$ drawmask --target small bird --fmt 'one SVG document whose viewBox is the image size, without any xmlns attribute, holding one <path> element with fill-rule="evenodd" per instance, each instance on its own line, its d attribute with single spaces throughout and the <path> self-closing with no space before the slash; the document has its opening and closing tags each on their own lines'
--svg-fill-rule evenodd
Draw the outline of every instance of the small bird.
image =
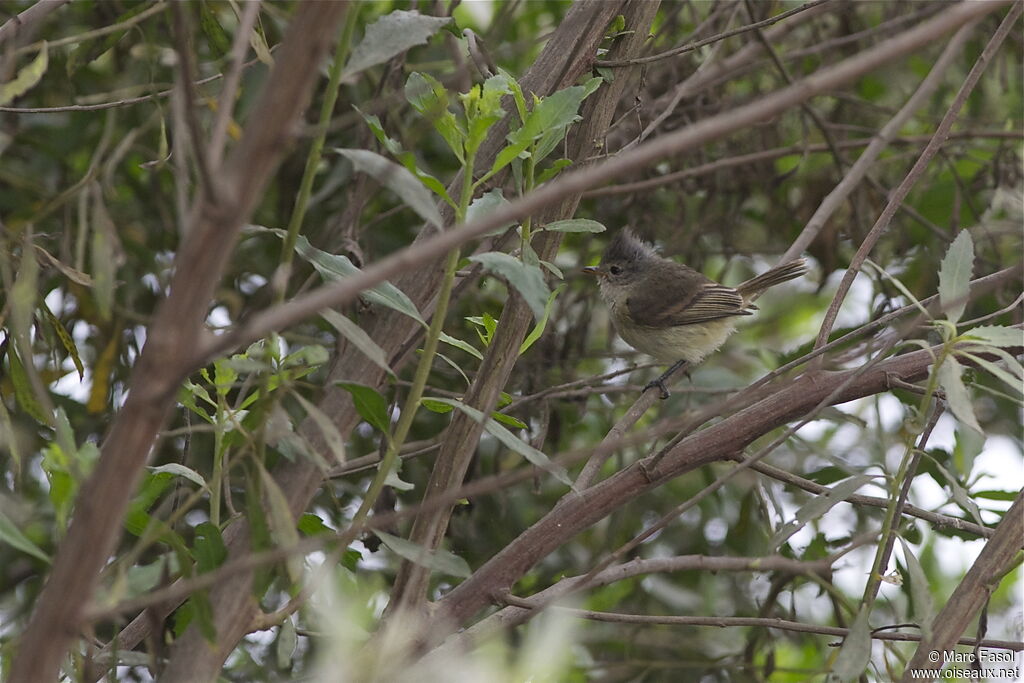
<svg viewBox="0 0 1024 683">
<path fill-rule="evenodd" d="M 621 337 L 634 348 L 672 366 L 643 390 L 658 386 L 663 399 L 670 396 L 664 381 L 686 364 L 695 364 L 719 348 L 734 331 L 738 317 L 754 314 L 753 302 L 765 289 L 805 274 L 808 267 L 803 259 L 797 259 L 776 267 L 733 288 L 717 283 L 696 270 L 659 255 L 653 247 L 639 238 L 628 228 L 623 228 L 612 240 L 604 252 L 600 265 L 583 268 L 584 272 L 597 277 L 602 297 L 608 306 L 614 326 Z"/>
</svg>

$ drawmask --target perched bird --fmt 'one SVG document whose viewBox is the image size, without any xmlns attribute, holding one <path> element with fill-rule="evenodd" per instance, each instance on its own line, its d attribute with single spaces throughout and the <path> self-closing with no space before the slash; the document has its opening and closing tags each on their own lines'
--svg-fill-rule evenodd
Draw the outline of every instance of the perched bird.
<svg viewBox="0 0 1024 683">
<path fill-rule="evenodd" d="M 584 272 L 597 276 L 602 297 L 608 306 L 613 323 L 620 336 L 634 348 L 672 366 L 663 374 L 643 388 L 659 387 L 663 399 L 669 396 L 664 381 L 685 364 L 698 362 L 719 348 L 734 331 L 738 317 L 752 314 L 756 308 L 752 303 L 765 289 L 805 274 L 808 268 L 802 258 L 778 266 L 733 288 L 717 283 L 696 270 L 659 255 L 652 246 L 639 238 L 629 228 L 623 228 L 609 243 L 598 266 L 583 268 Z"/>
</svg>

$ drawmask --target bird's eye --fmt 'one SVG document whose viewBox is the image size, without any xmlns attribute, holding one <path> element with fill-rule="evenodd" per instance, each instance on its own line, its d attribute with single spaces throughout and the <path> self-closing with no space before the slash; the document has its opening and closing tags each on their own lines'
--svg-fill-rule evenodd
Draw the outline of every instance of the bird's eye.
<svg viewBox="0 0 1024 683">
<path fill-rule="evenodd" d="M 609 268 L 609 272 L 613 275 L 617 275 L 621 273 L 622 271 L 621 267 L 617 266 L 618 265 L 614 265 Z"/>
</svg>

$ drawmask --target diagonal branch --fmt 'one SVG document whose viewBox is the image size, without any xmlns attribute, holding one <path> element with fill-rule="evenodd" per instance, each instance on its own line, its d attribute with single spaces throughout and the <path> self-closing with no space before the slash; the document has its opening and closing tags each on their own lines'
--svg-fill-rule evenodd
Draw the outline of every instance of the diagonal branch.
<svg viewBox="0 0 1024 683">
<path fill-rule="evenodd" d="M 105 438 L 97 465 L 77 497 L 73 522 L 59 549 L 54 565 L 9 672 L 11 681 L 55 681 L 61 660 L 80 624 L 85 604 L 92 598 L 101 570 L 118 539 L 123 516 L 148 456 L 174 402 L 177 388 L 192 367 L 183 355 L 201 336 L 209 302 L 222 274 L 239 231 L 256 206 L 271 175 L 283 157 L 294 128 L 310 98 L 321 61 L 347 6 L 340 3 L 304 3 L 297 8 L 276 64 L 251 115 L 242 141 L 224 166 L 215 204 L 208 195 L 195 210 L 190 228 L 176 260 L 176 271 L 168 298 L 161 303 L 147 335 L 148 341 L 131 376 L 129 397 Z"/>
</svg>

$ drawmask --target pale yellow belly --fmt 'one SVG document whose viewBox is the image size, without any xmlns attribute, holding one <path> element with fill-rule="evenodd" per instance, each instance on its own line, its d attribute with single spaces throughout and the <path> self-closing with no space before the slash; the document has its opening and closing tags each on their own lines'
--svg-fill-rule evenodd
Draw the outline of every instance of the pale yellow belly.
<svg viewBox="0 0 1024 683">
<path fill-rule="evenodd" d="M 623 321 L 616 321 L 616 328 L 623 340 L 639 351 L 647 354 L 664 363 L 673 363 L 682 359 L 694 363 L 700 362 L 704 357 L 718 349 L 735 330 L 735 318 L 730 317 L 696 324 L 665 328 L 637 327 Z"/>
</svg>

